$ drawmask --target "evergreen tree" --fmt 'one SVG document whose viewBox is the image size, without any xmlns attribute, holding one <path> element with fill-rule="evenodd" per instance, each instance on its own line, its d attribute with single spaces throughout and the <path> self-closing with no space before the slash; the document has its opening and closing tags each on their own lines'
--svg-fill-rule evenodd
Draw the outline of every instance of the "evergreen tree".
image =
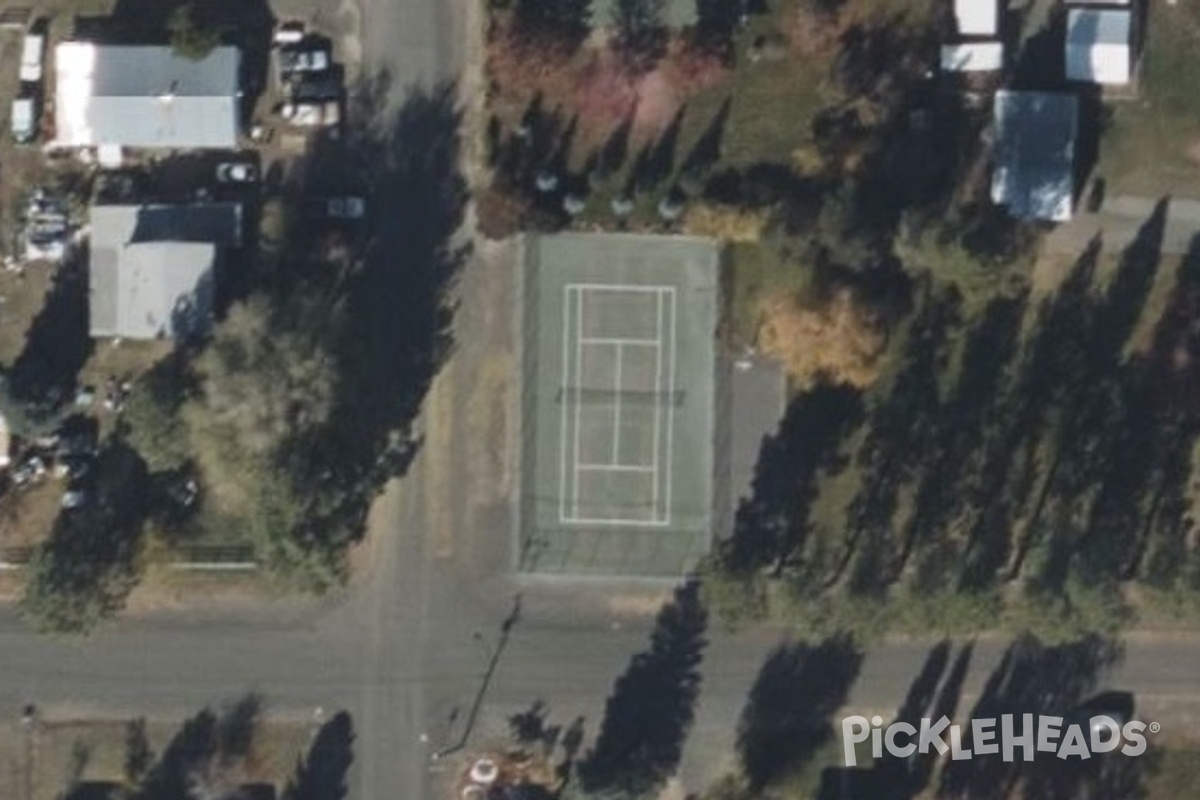
<svg viewBox="0 0 1200 800">
<path fill-rule="evenodd" d="M 515 7 L 515 18 L 520 30 L 527 35 L 542 39 L 554 38 L 570 44 L 576 45 L 588 36 L 591 24 L 591 0 L 517 0 Z"/>
<path fill-rule="evenodd" d="M 618 46 L 630 60 L 641 66 L 660 57 L 665 44 L 666 33 L 664 20 L 665 14 L 665 0 L 615 0 L 612 10 L 612 24 L 616 31 L 616 41 Z"/>
</svg>

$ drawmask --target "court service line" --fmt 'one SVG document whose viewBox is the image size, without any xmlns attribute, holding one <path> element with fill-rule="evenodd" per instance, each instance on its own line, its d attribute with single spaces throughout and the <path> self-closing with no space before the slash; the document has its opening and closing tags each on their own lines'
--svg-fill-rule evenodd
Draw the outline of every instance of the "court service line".
<svg viewBox="0 0 1200 800">
<path fill-rule="evenodd" d="M 585 283 L 570 283 L 570 287 L 586 291 L 618 293 L 624 292 L 629 293 L 653 293 L 665 290 L 674 290 L 674 286 L 666 285 L 640 284 L 607 284 Z"/>
<path fill-rule="evenodd" d="M 588 345 L 617 346 L 659 346 L 659 340 L 655 339 L 624 338 L 606 337 L 588 337 L 583 339 L 583 344 Z"/>
<path fill-rule="evenodd" d="M 641 465 L 611 464 L 602 464 L 582 463 L 578 468 L 582 471 L 609 472 L 652 473 L 653 467 Z"/>
<path fill-rule="evenodd" d="M 568 405 L 566 393 L 570 385 L 571 368 L 569 343 L 571 286 L 567 284 L 563 288 L 562 327 L 562 366 L 561 379 L 562 385 L 560 439 L 560 472 L 559 517 L 560 524 L 567 521 L 567 479 L 568 421 Z"/>
</svg>

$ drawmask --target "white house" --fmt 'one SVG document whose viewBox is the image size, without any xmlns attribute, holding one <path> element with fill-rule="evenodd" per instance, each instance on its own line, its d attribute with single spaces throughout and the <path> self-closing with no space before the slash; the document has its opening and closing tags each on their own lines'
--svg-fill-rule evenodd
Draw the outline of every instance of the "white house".
<svg viewBox="0 0 1200 800">
<path fill-rule="evenodd" d="M 1068 14 L 1065 60 L 1067 79 L 1107 85 L 1123 85 L 1130 82 L 1133 68 L 1132 13 L 1127 9 L 1072 8 Z"/>
</svg>

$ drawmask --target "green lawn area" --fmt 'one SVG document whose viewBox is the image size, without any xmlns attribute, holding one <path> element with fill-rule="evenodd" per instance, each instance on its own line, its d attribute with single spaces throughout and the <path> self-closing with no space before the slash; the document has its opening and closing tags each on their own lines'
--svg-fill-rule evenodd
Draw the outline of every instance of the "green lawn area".
<svg viewBox="0 0 1200 800">
<path fill-rule="evenodd" d="M 1200 746 L 1193 742 L 1178 741 L 1169 743 L 1157 751 L 1150 776 L 1146 782 L 1147 791 L 1145 796 L 1154 800 L 1190 800 L 1196 796 L 1197 788 L 1200 784 Z"/>
<path fill-rule="evenodd" d="M 1109 196 L 1119 192 L 1157 197 L 1165 194 L 1200 198 L 1200 93 L 1196 92 L 1194 77 L 1200 75 L 1200 4 L 1190 2 L 1164 3 L 1150 4 L 1147 36 L 1144 43 L 1139 98 L 1114 102 L 1111 125 L 1102 139 L 1100 157 L 1096 173 L 1107 178 Z"/>
<path fill-rule="evenodd" d="M 755 243 L 733 243 L 728 246 L 725 269 L 726 305 L 726 339 L 734 348 L 753 344 L 760 322 L 760 305 L 763 300 L 786 293 L 802 292 L 811 279 L 811 270 L 785 258 L 777 248 Z"/>
</svg>

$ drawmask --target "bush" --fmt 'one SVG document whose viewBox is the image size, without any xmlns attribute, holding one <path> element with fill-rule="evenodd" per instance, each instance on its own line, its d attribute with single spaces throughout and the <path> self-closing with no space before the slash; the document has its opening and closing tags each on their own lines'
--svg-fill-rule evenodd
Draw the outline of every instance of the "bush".
<svg viewBox="0 0 1200 800">
<path fill-rule="evenodd" d="M 219 27 L 203 21 L 193 4 L 189 3 L 176 8 L 168 19 L 167 26 L 170 36 L 170 43 L 175 53 L 184 57 L 195 60 L 202 60 L 220 43 L 223 32 Z"/>
</svg>

